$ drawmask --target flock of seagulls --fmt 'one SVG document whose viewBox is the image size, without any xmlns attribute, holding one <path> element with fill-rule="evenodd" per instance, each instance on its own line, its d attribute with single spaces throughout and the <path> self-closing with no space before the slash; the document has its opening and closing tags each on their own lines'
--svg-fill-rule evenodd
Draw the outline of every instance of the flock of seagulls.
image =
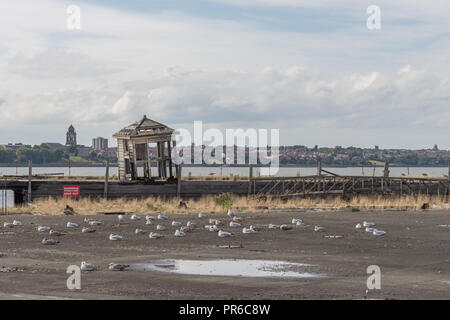
<svg viewBox="0 0 450 320">
<path fill-rule="evenodd" d="M 263 229 L 263 227 L 250 225 L 249 227 L 243 227 L 242 223 L 244 219 L 235 212 L 229 209 L 226 215 L 232 220 L 227 224 L 231 228 L 242 228 L 242 234 L 253 234 L 257 233 Z M 209 224 L 204 225 L 205 230 L 217 233 L 219 238 L 224 238 L 233 237 L 234 233 L 222 230 L 226 223 L 220 220 L 209 218 Z M 198 227 L 197 222 L 189 221 L 184 225 L 179 221 L 171 221 L 171 226 L 176 229 L 174 233 L 174 237 L 184 237 L 190 232 Z M 365 232 L 378 236 L 383 236 L 387 232 L 375 228 L 376 224 L 372 222 L 365 221 L 356 225 L 354 229 L 361 230 L 365 229 Z M 296 227 L 305 227 L 305 223 L 300 218 L 293 218 L 290 224 L 275 225 L 270 223 L 267 228 L 278 230 L 290 230 Z M 145 216 L 145 225 L 151 225 L 156 224 L 156 231 L 165 231 L 166 227 L 161 224 L 157 224 L 156 220 L 169 220 L 168 216 L 160 214 L 156 216 L 149 215 Z M 83 226 L 81 232 L 84 233 L 91 233 L 97 231 L 93 227 L 102 225 L 101 221 L 85 218 L 84 221 L 88 226 Z M 36 227 L 39 233 L 47 233 L 52 237 L 57 237 L 65 235 L 66 233 L 52 229 L 50 226 L 40 225 Z M 107 269 L 115 271 L 122 271 L 130 266 L 123 264 L 110 263 Z M 95 266 L 84 261 L 80 265 L 81 271 L 93 271 L 99 269 Z M 23 224 L 17 220 L 11 222 L 4 222 L 3 227 L 8 228 L 19 227 Z M 60 241 L 50 238 L 45 237 L 42 241 L 42 245 L 57 245 Z M 109 240 L 114 241 L 120 241 L 124 239 L 122 235 L 110 233 Z M 164 236 L 158 232 L 150 232 L 148 236 L 151 239 L 160 239 Z M 74 222 L 69 222 L 65 225 L 69 229 L 76 229 L 81 226 Z M 140 228 L 135 228 L 135 235 L 144 235 L 148 232 Z M 133 213 L 130 218 L 131 221 L 140 221 L 142 217 Z M 315 225 L 314 232 L 326 232 L 324 227 Z M 64 212 L 65 215 L 70 215 L 70 210 L 73 214 L 73 209 L 65 207 Z M 125 221 L 125 215 L 118 215 L 119 224 Z M 198 218 L 203 219 L 207 218 L 207 214 L 199 213 Z"/>
</svg>

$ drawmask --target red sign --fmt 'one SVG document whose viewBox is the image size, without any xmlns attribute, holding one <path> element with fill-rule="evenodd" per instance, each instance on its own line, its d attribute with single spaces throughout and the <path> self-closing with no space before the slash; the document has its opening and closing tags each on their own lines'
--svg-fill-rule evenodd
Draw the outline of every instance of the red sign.
<svg viewBox="0 0 450 320">
<path fill-rule="evenodd" d="M 63 186 L 63 196 L 74 197 L 79 197 L 80 195 L 80 186 L 74 185 L 70 186 Z"/>
</svg>

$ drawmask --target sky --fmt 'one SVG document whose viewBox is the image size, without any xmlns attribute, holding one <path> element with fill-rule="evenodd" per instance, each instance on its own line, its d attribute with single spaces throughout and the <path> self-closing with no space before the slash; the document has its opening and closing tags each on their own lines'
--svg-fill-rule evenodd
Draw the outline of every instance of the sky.
<svg viewBox="0 0 450 320">
<path fill-rule="evenodd" d="M 202 121 L 205 128 L 279 129 L 281 145 L 352 146 L 390 148 L 432 148 L 435 143 L 442 149 L 450 149 L 450 23 L 447 16 L 450 11 L 450 1 L 446 0 L 352 0 L 126 0 L 65 1 L 61 0 L 0 1 L 0 143 L 18 143 L 65 142 L 65 131 L 73 123 L 78 135 L 78 143 L 90 145 L 92 137 L 103 136 L 112 140 L 112 134 L 145 115 L 172 128 L 192 128 L 194 121 Z M 367 29 L 367 7 L 374 4 L 380 7 L 381 29 Z M 67 27 L 67 9 L 71 4 L 80 7 L 81 28 L 73 30 Z"/>
</svg>

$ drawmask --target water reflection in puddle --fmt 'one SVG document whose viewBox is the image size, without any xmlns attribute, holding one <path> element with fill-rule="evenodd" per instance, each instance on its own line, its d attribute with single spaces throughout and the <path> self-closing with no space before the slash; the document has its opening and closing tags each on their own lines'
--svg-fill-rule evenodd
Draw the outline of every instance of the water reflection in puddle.
<svg viewBox="0 0 450 320">
<path fill-rule="evenodd" d="M 325 275 L 307 272 L 304 270 L 316 267 L 313 265 L 281 261 L 259 260 L 232 259 L 210 260 L 189 260 L 175 259 L 171 260 L 160 260 L 143 263 L 138 263 L 130 264 L 130 268 L 134 270 L 145 271 L 151 271 L 168 272 L 180 274 L 205 275 L 214 276 L 230 276 L 253 277 L 299 278 L 309 278 L 322 277 Z"/>
</svg>

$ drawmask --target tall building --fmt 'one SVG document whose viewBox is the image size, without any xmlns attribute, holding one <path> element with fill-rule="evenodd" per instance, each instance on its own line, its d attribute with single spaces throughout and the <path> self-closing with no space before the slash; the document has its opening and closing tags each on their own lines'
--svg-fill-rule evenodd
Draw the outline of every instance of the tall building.
<svg viewBox="0 0 450 320">
<path fill-rule="evenodd" d="M 108 139 L 102 137 L 92 138 L 92 149 L 94 149 L 96 151 L 104 151 L 102 152 L 108 151 Z"/>
<path fill-rule="evenodd" d="M 77 146 L 77 142 L 75 129 L 74 129 L 73 125 L 70 125 L 66 134 L 66 146 Z"/>
</svg>

